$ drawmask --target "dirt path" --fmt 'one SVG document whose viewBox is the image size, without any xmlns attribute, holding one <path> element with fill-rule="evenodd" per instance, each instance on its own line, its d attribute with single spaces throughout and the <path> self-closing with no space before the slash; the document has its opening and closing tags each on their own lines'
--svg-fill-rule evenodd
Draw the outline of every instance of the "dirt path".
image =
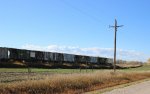
<svg viewBox="0 0 150 94">
<path fill-rule="evenodd" d="M 129 86 L 123 88 L 115 89 L 111 91 L 103 93 L 104 94 L 150 94 L 150 81 L 147 81 L 137 84 Z"/>
</svg>

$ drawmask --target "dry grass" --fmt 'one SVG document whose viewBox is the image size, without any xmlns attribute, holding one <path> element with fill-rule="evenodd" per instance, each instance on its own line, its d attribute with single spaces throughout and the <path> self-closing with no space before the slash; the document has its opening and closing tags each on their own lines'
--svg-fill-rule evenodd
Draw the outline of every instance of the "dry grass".
<svg viewBox="0 0 150 94">
<path fill-rule="evenodd" d="M 121 63 L 119 64 L 115 64 L 118 66 L 122 68 L 134 68 L 141 67 L 143 65 L 139 63 Z"/>
<path fill-rule="evenodd" d="M 97 71 L 99 72 L 88 73 L 84 73 L 78 74 L 80 73 L 70 74 L 59 74 L 45 77 L 45 79 L 39 80 L 31 80 L 18 82 L 10 83 L 1 83 L 0 86 L 0 94 L 58 94 L 62 93 L 67 94 L 73 93 L 71 94 L 77 94 L 92 90 L 104 88 L 112 86 L 130 82 L 143 79 L 148 78 L 150 77 L 150 73 L 134 72 L 135 73 L 118 72 L 114 74 L 113 72 L 107 71 L 101 71 L 103 72 Z"/>
</svg>

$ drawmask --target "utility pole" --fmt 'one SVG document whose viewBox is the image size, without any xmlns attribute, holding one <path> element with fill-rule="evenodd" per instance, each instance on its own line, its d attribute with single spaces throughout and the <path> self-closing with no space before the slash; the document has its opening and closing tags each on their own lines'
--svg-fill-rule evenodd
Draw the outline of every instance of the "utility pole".
<svg viewBox="0 0 150 94">
<path fill-rule="evenodd" d="M 114 35 L 115 33 L 114 38 L 114 62 L 113 67 L 115 73 L 116 71 L 116 40 L 117 32 L 117 28 L 122 27 L 124 26 L 122 25 L 118 26 L 117 24 L 117 20 L 115 18 L 115 25 L 113 26 L 109 26 L 110 28 L 114 28 L 115 30 L 115 31 Z"/>
</svg>

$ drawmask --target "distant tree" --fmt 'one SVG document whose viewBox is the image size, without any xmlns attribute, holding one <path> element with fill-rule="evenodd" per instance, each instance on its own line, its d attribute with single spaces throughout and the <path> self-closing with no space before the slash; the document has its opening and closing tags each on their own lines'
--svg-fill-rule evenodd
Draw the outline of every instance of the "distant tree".
<svg viewBox="0 0 150 94">
<path fill-rule="evenodd" d="M 150 57 L 147 61 L 147 63 L 149 63 L 150 65 Z"/>
</svg>

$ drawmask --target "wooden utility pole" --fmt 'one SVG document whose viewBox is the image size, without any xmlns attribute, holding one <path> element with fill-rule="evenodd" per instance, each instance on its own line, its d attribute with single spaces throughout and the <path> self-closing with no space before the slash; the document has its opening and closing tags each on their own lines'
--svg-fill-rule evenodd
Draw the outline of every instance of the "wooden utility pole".
<svg viewBox="0 0 150 94">
<path fill-rule="evenodd" d="M 114 72 L 116 72 L 116 42 L 117 30 L 118 27 L 123 27 L 123 25 L 117 26 L 117 20 L 115 18 L 115 25 L 113 26 L 109 26 L 115 29 L 115 31 L 114 35 L 115 33 L 114 38 L 114 65 L 113 63 Z"/>
</svg>

